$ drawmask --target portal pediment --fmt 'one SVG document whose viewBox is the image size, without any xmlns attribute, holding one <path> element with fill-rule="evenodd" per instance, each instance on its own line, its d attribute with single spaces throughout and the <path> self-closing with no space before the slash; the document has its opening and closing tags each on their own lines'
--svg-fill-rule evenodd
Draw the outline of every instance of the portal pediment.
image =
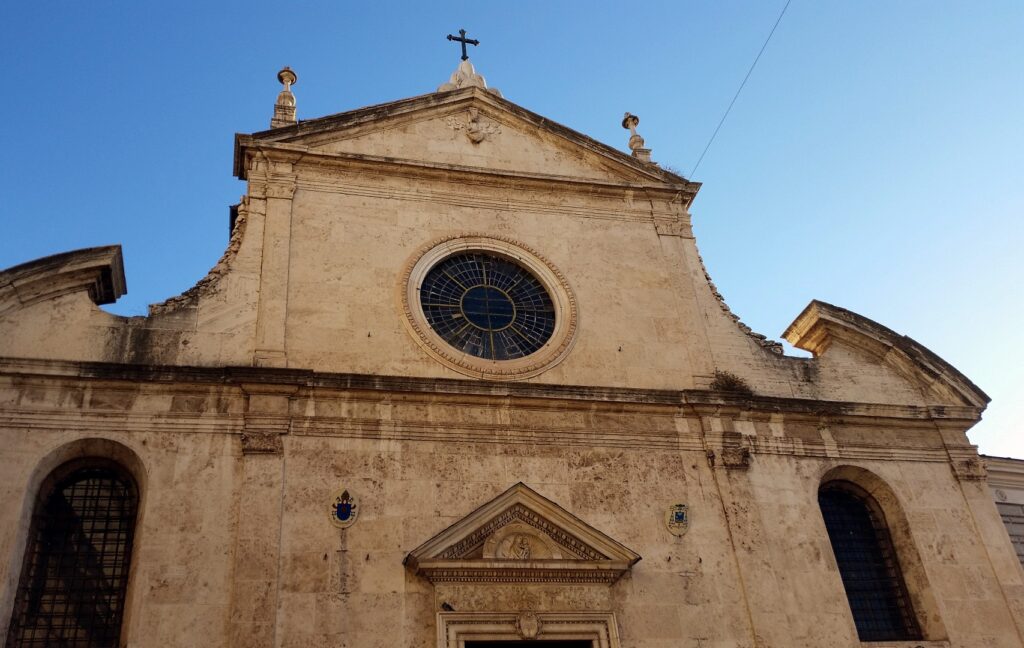
<svg viewBox="0 0 1024 648">
<path fill-rule="evenodd" d="M 640 559 L 639 555 L 520 482 L 411 552 L 404 563 L 418 574 L 434 582 L 613 582 Z"/>
</svg>

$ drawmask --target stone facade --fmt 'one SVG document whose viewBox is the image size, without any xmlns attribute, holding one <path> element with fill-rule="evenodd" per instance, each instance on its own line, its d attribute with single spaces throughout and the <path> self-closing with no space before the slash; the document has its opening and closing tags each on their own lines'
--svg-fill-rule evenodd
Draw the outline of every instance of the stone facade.
<svg viewBox="0 0 1024 648">
<path fill-rule="evenodd" d="M 985 456 L 983 459 L 986 466 L 989 486 L 999 512 L 1015 550 L 1019 560 L 1024 564 L 1024 461 L 1017 459 Z"/>
<path fill-rule="evenodd" d="M 289 125 L 237 138 L 235 171 L 249 186 L 237 210 L 228 252 L 196 287 L 137 318 L 119 318 L 96 308 L 125 292 L 119 248 L 97 248 L 41 259 L 0 273 L 0 434 L 4 503 L 0 510 L 0 619 L 10 620 L 36 495 L 49 472 L 74 456 L 112 457 L 135 476 L 142 499 L 121 642 L 128 646 L 457 646 L 475 639 L 581 639 L 606 648 L 861 646 L 816 498 L 821 483 L 842 479 L 870 492 L 884 514 L 923 639 L 891 646 L 1024 647 L 1024 575 L 991 497 L 983 464 L 965 436 L 989 400 L 971 381 L 922 346 L 866 318 L 829 304 L 813 301 L 784 334 L 815 357 L 793 359 L 737 321 L 708 279 L 691 232 L 689 207 L 700 185 L 533 114 L 481 86 L 468 83 L 446 91 Z M 539 351 L 519 364 L 460 362 L 416 319 L 408 282 L 423 255 L 452 239 L 498 250 L 549 276 L 561 327 L 556 349 Z M 358 518 L 345 529 L 331 524 L 332 501 L 343 488 L 357 498 Z M 666 513 L 685 503 L 686 531 L 666 525 Z"/>
</svg>

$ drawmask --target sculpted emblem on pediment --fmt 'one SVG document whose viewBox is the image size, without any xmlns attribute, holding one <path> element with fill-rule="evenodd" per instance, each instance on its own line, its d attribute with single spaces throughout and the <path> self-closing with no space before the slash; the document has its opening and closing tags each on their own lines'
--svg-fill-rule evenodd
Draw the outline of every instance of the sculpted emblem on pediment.
<svg viewBox="0 0 1024 648">
<path fill-rule="evenodd" d="M 522 523 L 512 523 L 492 534 L 485 543 L 483 547 L 483 557 L 510 560 L 525 560 L 562 559 L 561 551 L 557 545 L 531 527 Z"/>
<path fill-rule="evenodd" d="M 491 137 L 501 133 L 501 126 L 496 122 L 482 117 L 478 109 L 471 106 L 466 113 L 447 117 L 446 122 L 454 131 L 464 130 L 468 139 L 474 144 L 478 144 Z"/>
<path fill-rule="evenodd" d="M 507 559 L 517 558 L 513 553 L 530 554 L 536 559 L 597 560 L 607 558 L 566 531 L 557 527 L 537 513 L 520 504 L 515 504 L 442 552 L 442 557 L 451 559 L 475 557 Z M 527 559 L 532 556 L 528 555 L 518 559 Z"/>
</svg>

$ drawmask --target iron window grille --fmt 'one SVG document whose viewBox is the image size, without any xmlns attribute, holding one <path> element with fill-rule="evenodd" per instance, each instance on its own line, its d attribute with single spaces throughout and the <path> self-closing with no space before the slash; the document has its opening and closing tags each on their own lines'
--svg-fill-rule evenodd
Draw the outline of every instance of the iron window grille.
<svg viewBox="0 0 1024 648">
<path fill-rule="evenodd" d="M 824 486 L 819 492 L 819 503 L 859 637 L 860 641 L 881 641 L 920 640 L 922 636 L 903 580 L 898 561 L 884 518 L 872 499 L 852 484 L 832 483 Z"/>
<path fill-rule="evenodd" d="M 66 465 L 55 472 L 36 503 L 7 641 L 7 647 L 60 646 L 70 648 L 117 648 L 119 641 L 138 504 L 137 490 L 133 480 L 112 462 L 98 461 Z"/>
</svg>

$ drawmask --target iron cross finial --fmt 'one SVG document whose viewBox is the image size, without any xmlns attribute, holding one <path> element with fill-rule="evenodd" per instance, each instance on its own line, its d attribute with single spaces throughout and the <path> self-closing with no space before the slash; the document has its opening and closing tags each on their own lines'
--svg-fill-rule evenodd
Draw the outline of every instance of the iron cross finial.
<svg viewBox="0 0 1024 648">
<path fill-rule="evenodd" d="M 451 34 L 447 35 L 447 40 L 460 42 L 462 51 L 461 59 L 464 61 L 468 59 L 466 44 L 477 46 L 479 45 L 479 41 L 474 39 L 466 39 L 466 33 L 467 33 L 465 29 L 460 29 L 459 32 L 460 36 L 457 37 Z"/>
</svg>

